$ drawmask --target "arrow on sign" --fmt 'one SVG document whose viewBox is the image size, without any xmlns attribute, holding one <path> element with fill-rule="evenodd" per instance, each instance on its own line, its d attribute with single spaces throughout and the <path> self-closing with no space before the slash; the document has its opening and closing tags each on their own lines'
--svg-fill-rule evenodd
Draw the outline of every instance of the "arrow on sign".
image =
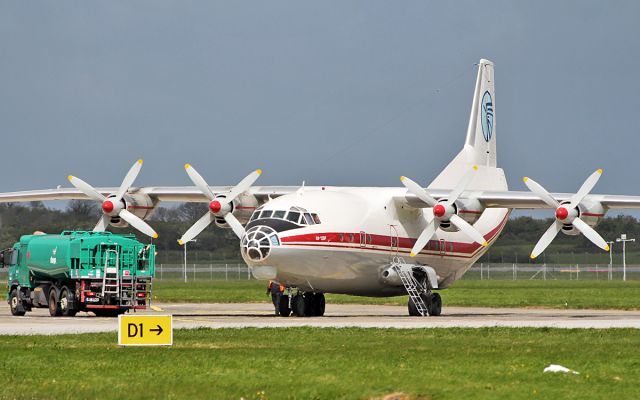
<svg viewBox="0 0 640 400">
<path fill-rule="evenodd" d="M 151 332 L 157 332 L 156 336 L 157 335 L 160 335 L 163 331 L 162 327 L 159 325 L 157 325 L 157 329 L 150 329 Z"/>
</svg>

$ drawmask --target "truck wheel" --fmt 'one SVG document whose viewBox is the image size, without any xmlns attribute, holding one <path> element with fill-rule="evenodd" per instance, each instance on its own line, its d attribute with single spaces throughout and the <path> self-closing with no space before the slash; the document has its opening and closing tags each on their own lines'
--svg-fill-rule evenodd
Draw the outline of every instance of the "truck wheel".
<svg viewBox="0 0 640 400">
<path fill-rule="evenodd" d="M 17 316 L 24 316 L 26 312 L 27 311 L 18 311 L 18 307 L 20 304 L 20 300 L 18 296 L 18 292 L 16 288 L 14 288 L 10 293 L 10 306 L 12 315 Z"/>
<path fill-rule="evenodd" d="M 52 287 L 50 290 L 48 299 L 50 316 L 54 317 L 62 315 L 61 314 L 61 312 L 60 307 L 58 301 L 58 296 L 55 287 Z"/>
<path fill-rule="evenodd" d="M 64 287 L 61 293 L 60 298 L 59 306 L 61 315 L 63 316 L 72 317 L 77 313 L 77 310 L 73 309 L 73 298 L 68 288 Z"/>
</svg>

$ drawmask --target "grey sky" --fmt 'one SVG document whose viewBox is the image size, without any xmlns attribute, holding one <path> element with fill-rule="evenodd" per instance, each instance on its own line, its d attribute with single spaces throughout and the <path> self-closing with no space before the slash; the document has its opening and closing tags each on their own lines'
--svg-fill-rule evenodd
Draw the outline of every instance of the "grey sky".
<svg viewBox="0 0 640 400">
<path fill-rule="evenodd" d="M 573 191 L 599 166 L 606 171 L 595 191 L 640 195 L 638 168 L 640 36 L 640 2 L 533 1 L 525 2 L 357 1 L 153 2 L 35 2 L 0 2 L 0 126 L 3 143 L 0 191 L 69 186 L 65 178 L 70 172 L 96 185 L 117 185 L 134 160 L 144 158 L 145 164 L 137 185 L 190 185 L 182 164 L 190 161 L 213 185 L 234 183 L 254 168 L 264 168 L 261 184 L 294 185 L 305 179 L 307 184 L 393 186 L 403 174 L 427 184 L 458 151 L 464 139 L 478 60 L 486 57 L 496 63 L 496 110 L 499 165 L 505 168 L 511 189 L 525 190 L 520 177 L 529 174 L 552 191 Z"/>
</svg>

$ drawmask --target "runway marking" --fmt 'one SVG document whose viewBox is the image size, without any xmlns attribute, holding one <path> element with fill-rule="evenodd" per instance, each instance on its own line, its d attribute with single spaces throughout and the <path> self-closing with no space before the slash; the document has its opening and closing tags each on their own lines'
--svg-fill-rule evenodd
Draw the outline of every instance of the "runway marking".
<svg viewBox="0 0 640 400">
<path fill-rule="evenodd" d="M 163 311 L 163 309 L 157 306 L 150 306 L 151 310 L 156 311 Z"/>
</svg>

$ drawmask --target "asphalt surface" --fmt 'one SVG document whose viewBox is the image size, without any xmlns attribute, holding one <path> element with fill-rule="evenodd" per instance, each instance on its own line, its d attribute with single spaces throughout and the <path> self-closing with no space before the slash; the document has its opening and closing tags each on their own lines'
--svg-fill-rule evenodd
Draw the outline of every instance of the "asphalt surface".
<svg viewBox="0 0 640 400">
<path fill-rule="evenodd" d="M 240 328 L 249 327 L 268 328 L 308 326 L 315 327 L 411 328 L 439 328 L 458 327 L 475 328 L 500 326 L 507 327 L 598 328 L 640 328 L 640 311 L 596 310 L 568 310 L 456 307 L 445 307 L 440 317 L 408 317 L 406 307 L 377 305 L 344 305 L 328 304 L 324 317 L 299 318 L 295 317 L 276 317 L 270 304 L 264 303 L 220 304 L 172 304 L 154 304 L 154 309 L 138 313 L 143 314 L 173 314 L 174 328 L 194 328 L 198 327 L 221 328 Z M 0 335 L 56 334 L 117 331 L 117 318 L 99 318 L 90 313 L 80 313 L 75 317 L 50 317 L 47 309 L 36 309 L 23 317 L 13 317 L 6 303 L 1 303 L 0 308 Z"/>
</svg>

